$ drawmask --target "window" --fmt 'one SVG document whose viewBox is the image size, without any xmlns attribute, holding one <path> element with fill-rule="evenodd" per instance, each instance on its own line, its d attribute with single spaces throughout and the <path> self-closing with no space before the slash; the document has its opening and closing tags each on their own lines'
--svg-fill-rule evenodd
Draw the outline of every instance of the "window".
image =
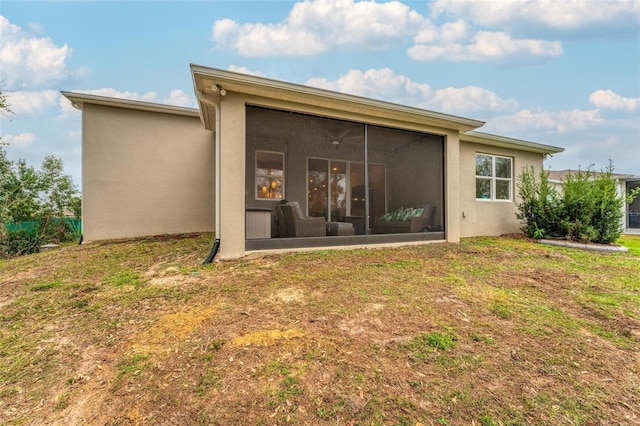
<svg viewBox="0 0 640 426">
<path fill-rule="evenodd" d="M 512 198 L 512 158 L 483 154 L 476 154 L 476 199 L 489 200 L 501 200 L 510 201 Z"/>
<path fill-rule="evenodd" d="M 284 199 L 284 153 L 261 151 L 256 151 L 256 200 L 280 200 Z"/>
</svg>

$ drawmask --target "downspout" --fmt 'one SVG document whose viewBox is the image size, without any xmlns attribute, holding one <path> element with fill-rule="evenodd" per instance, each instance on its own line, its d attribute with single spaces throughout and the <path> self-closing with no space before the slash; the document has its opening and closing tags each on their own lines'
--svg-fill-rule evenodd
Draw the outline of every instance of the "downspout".
<svg viewBox="0 0 640 426">
<path fill-rule="evenodd" d="M 206 98 L 201 91 L 197 91 L 196 94 L 199 100 L 203 103 L 213 107 L 215 111 L 215 198 L 215 239 L 211 251 L 208 256 L 204 261 L 203 264 L 208 264 L 213 261 L 219 249 L 220 243 L 220 177 L 221 179 L 220 165 L 221 161 L 220 156 L 220 143 L 221 139 L 220 135 L 221 131 L 221 117 L 219 99 L 217 103 Z M 227 93 L 222 90 L 220 86 L 216 86 L 222 96 Z"/>
</svg>

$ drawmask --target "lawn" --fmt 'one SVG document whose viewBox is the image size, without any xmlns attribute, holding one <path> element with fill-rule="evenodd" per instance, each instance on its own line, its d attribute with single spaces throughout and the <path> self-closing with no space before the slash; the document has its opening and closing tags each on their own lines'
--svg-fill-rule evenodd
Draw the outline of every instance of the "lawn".
<svg viewBox="0 0 640 426">
<path fill-rule="evenodd" d="M 0 262 L 0 424 L 183 425 L 270 425 L 283 424 L 325 425 L 583 425 L 640 423 L 640 235 L 620 240 L 631 249 L 628 253 L 604 253 L 539 245 L 528 240 L 509 237 L 465 239 L 458 244 L 443 243 L 383 249 L 334 250 L 274 255 L 201 266 L 212 239 L 211 234 L 86 244 Z"/>
</svg>

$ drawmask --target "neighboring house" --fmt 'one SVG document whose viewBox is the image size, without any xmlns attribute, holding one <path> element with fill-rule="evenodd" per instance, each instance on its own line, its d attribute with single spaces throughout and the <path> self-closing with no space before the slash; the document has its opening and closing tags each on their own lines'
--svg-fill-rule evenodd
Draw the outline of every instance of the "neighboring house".
<svg viewBox="0 0 640 426">
<path fill-rule="evenodd" d="M 461 237 L 519 232 L 520 224 L 516 218 L 516 176 L 523 167 L 541 168 L 545 155 L 561 152 L 563 148 L 476 132 L 484 123 L 476 120 L 234 72 L 191 65 L 198 110 L 68 92 L 62 92 L 82 112 L 83 204 L 83 232 L 85 241 L 152 235 L 216 230 L 220 243 L 220 259 L 238 258 L 253 250 L 348 245 L 363 246 L 373 244 L 437 240 L 457 242 Z M 300 238 L 282 233 L 292 222 L 283 213 L 317 217 L 304 223 L 310 226 L 296 235 L 316 235 Z M 382 216 L 399 221 L 424 212 L 424 223 L 414 226 L 375 226 Z M 286 209 L 278 207 L 284 200 L 297 203 Z M 390 213 L 402 211 L 405 217 L 391 218 Z"/>
<path fill-rule="evenodd" d="M 624 234 L 640 234 L 640 195 L 630 204 L 625 203 L 623 207 L 623 217 L 621 225 Z M 631 193 L 635 188 L 640 187 L 640 176 L 613 173 L 611 177 L 615 180 L 617 192 L 619 196 L 625 196 Z M 557 190 L 561 191 L 568 174 L 575 175 L 580 170 L 549 170 L 549 181 Z M 599 175 L 599 172 L 594 172 L 594 177 Z"/>
</svg>

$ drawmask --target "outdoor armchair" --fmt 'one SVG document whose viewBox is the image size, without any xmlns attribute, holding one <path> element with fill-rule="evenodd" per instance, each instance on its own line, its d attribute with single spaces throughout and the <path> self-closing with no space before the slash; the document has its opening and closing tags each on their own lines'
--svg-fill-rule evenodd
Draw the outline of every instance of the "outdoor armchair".
<svg viewBox="0 0 640 426">
<path fill-rule="evenodd" d="M 299 203 L 294 201 L 280 204 L 276 207 L 278 215 L 280 230 L 279 235 L 284 238 L 301 237 L 315 237 L 326 236 L 326 222 L 325 218 L 319 217 L 310 217 L 304 216 L 300 207 Z"/>
</svg>

